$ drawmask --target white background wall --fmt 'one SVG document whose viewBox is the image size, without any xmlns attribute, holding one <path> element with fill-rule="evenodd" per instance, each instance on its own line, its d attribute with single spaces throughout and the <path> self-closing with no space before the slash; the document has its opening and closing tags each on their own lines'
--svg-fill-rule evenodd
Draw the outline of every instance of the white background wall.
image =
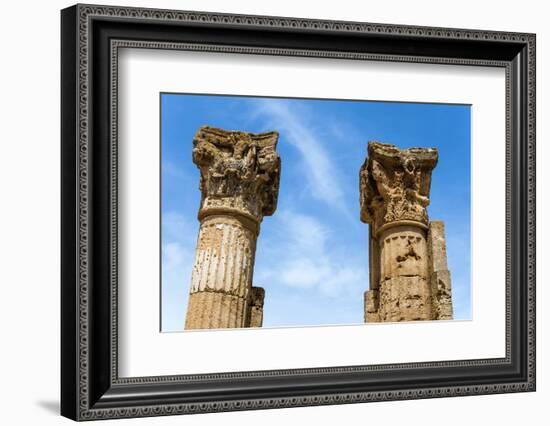
<svg viewBox="0 0 550 426">
<path fill-rule="evenodd" d="M 58 416 L 59 392 L 59 167 L 59 9 L 73 4 L 65 1 L 13 1 L 2 4 L 0 84 L 0 195 L 0 292 L 0 417 L 2 424 L 69 424 L 68 420 Z M 538 389 L 536 393 L 378 403 L 146 419 L 118 420 L 119 424 L 255 425 L 274 424 L 354 424 L 463 425 L 489 421 L 493 425 L 547 424 L 549 416 L 545 406 L 550 400 L 550 381 L 549 354 L 550 316 L 546 308 L 549 302 L 548 269 L 544 267 L 549 253 L 549 227 L 545 220 L 549 215 L 550 202 L 546 185 L 550 185 L 550 170 L 543 162 L 550 154 L 548 144 L 549 126 L 544 118 L 550 114 L 548 83 L 550 72 L 550 29 L 543 1 L 476 1 L 464 0 L 459 2 L 423 1 L 364 2 L 344 0 L 330 2 L 285 0 L 262 2 L 249 0 L 131 1 L 105 1 L 105 4 L 333 19 L 405 24 L 533 32 L 537 33 L 538 177 L 538 238 Z"/>
</svg>

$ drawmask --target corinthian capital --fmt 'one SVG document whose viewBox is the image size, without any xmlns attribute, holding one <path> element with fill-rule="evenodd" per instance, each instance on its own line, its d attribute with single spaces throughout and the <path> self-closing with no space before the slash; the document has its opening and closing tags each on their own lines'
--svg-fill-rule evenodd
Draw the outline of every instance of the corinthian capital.
<svg viewBox="0 0 550 426">
<path fill-rule="evenodd" d="M 200 188 L 202 194 L 200 216 L 226 211 L 246 216 L 258 222 L 266 215 L 272 215 L 276 209 L 278 194 L 280 174 L 280 158 L 276 150 L 278 132 L 258 133 L 259 134 L 237 131 L 228 131 L 203 125 L 197 132 L 193 141 L 193 161 L 199 168 L 201 173 Z"/>
<path fill-rule="evenodd" d="M 429 196 L 432 171 L 437 164 L 438 156 L 437 148 L 413 148 L 401 150 L 395 146 L 371 141 L 368 145 L 368 155 L 360 171 L 360 190 L 361 220 L 372 225 L 375 233 L 383 226 L 392 222 L 405 221 L 419 222 L 424 225 L 428 225 L 427 207 L 429 203 Z"/>
</svg>

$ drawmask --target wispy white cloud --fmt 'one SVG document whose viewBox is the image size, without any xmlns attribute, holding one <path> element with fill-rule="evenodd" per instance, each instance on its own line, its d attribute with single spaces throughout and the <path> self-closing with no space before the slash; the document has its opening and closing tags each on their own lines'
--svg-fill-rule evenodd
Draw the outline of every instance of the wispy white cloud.
<svg viewBox="0 0 550 426">
<path fill-rule="evenodd" d="M 167 284 L 171 286 L 181 286 L 181 281 L 188 281 L 190 277 L 196 242 L 196 232 L 183 215 L 173 212 L 168 212 L 162 215 L 163 234 L 162 255 L 163 280 L 168 279 Z"/>
<path fill-rule="evenodd" d="M 163 241 L 188 241 L 194 245 L 196 237 L 196 233 L 198 228 L 198 223 L 190 223 L 188 219 L 181 214 L 171 211 L 162 214 L 162 221 Z"/>
<path fill-rule="evenodd" d="M 333 161 L 325 145 L 322 133 L 319 129 L 311 125 L 308 118 L 309 112 L 303 106 L 299 109 L 284 101 L 271 99 L 260 99 L 257 104 L 257 108 L 254 113 L 268 121 L 270 127 L 277 129 L 286 140 L 299 151 L 304 167 L 304 176 L 313 197 L 326 203 L 332 207 L 341 208 L 344 204 L 343 200 L 344 196 L 339 170 Z"/>
<path fill-rule="evenodd" d="M 162 301 L 161 305 L 162 331 L 177 331 L 182 329 L 183 327 L 189 292 L 193 259 L 193 251 L 184 245 L 178 242 L 164 243 L 162 249 Z"/>
<path fill-rule="evenodd" d="M 176 242 L 164 244 L 162 249 L 163 251 L 163 265 L 170 268 L 175 267 L 179 267 L 184 264 L 185 264 L 188 259 L 189 261 L 190 253 L 189 249 L 181 244 Z"/>
<path fill-rule="evenodd" d="M 312 216 L 288 210 L 283 210 L 278 213 L 278 218 L 280 229 L 284 230 L 285 239 L 288 243 L 288 250 L 292 251 L 294 255 L 303 252 L 311 253 L 313 256 L 317 256 L 325 252 L 327 240 L 330 236 L 330 232 L 327 226 L 322 223 L 316 218 Z"/>
<path fill-rule="evenodd" d="M 192 270 L 197 233 L 192 224 L 184 216 L 172 211 L 163 214 L 162 219 L 163 234 L 162 251 L 162 299 L 161 310 L 163 331 L 174 331 L 182 329 L 186 310 Z"/>
<path fill-rule="evenodd" d="M 182 167 L 179 167 L 171 161 L 164 159 L 162 162 L 162 173 L 167 176 L 178 179 L 188 179 L 189 177 L 188 175 Z"/>
<path fill-rule="evenodd" d="M 446 225 L 446 238 L 448 262 L 448 266 L 451 273 L 452 296 L 454 315 L 454 319 L 468 320 L 472 319 L 471 258 L 470 238 L 467 238 L 469 227 L 461 227 L 453 230 Z"/>
<path fill-rule="evenodd" d="M 278 237 L 276 241 L 262 241 L 262 248 L 266 250 L 266 256 L 256 263 L 255 281 L 260 285 L 269 283 L 269 287 L 277 285 L 315 292 L 320 295 L 335 298 L 357 293 L 368 284 L 366 262 L 358 255 L 351 256 L 341 249 L 341 245 L 333 244 L 336 236 L 331 233 L 330 228 L 314 217 L 286 210 L 278 213 L 275 226 L 284 231 Z"/>
<path fill-rule="evenodd" d="M 350 123 L 342 120 L 337 120 L 333 118 L 329 118 L 325 123 L 327 130 L 328 134 L 335 140 L 341 143 L 347 144 L 349 145 L 357 143 L 364 143 L 365 155 L 367 146 L 365 139 L 365 134 L 358 131 L 357 128 Z"/>
</svg>

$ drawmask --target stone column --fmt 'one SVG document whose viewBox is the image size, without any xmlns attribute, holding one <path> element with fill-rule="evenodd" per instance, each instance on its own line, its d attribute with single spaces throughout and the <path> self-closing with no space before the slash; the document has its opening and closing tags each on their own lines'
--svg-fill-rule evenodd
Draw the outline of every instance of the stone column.
<svg viewBox="0 0 550 426">
<path fill-rule="evenodd" d="M 446 253 L 441 251 L 441 246 L 433 243 L 443 234 L 442 227 L 436 226 L 433 233 L 429 234 L 430 224 L 427 213 L 432 171 L 437 164 L 438 154 L 435 148 L 414 148 L 403 150 L 391 145 L 374 142 L 368 142 L 368 156 L 360 170 L 360 190 L 361 220 L 369 225 L 369 252 L 370 278 L 369 289 L 364 296 L 365 310 L 364 317 L 366 322 L 402 321 L 439 319 L 441 310 L 448 316 L 450 303 L 450 275 L 444 286 L 448 291 L 448 300 L 438 307 L 438 295 L 434 291 L 434 279 L 442 278 L 446 269 Z"/>
<path fill-rule="evenodd" d="M 247 327 L 262 327 L 263 321 L 263 309 L 265 294 L 265 290 L 260 287 L 252 287 L 251 290 L 248 303 L 247 322 Z"/>
<path fill-rule="evenodd" d="M 444 228 L 444 223 L 441 221 L 431 221 L 429 225 L 428 236 L 428 244 L 430 264 L 429 268 L 433 301 L 433 314 L 435 319 L 449 320 L 453 318 L 453 313 L 451 287 L 451 278 L 447 263 L 446 246 Z"/>
<path fill-rule="evenodd" d="M 200 170 L 201 203 L 198 215 L 200 226 L 191 281 L 191 286 L 185 325 L 187 329 L 239 328 L 251 326 L 252 317 L 256 327 L 261 325 L 261 315 L 258 323 L 256 304 L 263 310 L 263 289 L 255 290 L 252 284 L 256 243 L 263 217 L 274 213 L 277 203 L 280 172 L 280 159 L 276 151 L 278 132 L 257 134 L 235 131 L 229 131 L 203 126 L 197 132 L 193 142 L 193 160 Z M 258 305 L 258 296 L 261 292 L 261 301 Z"/>
</svg>

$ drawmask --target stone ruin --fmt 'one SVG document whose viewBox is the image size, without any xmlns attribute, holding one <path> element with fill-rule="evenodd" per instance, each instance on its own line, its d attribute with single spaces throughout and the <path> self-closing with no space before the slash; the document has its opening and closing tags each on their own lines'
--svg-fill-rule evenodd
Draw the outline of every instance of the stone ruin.
<svg viewBox="0 0 550 426">
<path fill-rule="evenodd" d="M 369 322 L 394 322 L 399 321 L 452 319 L 451 282 L 447 264 L 444 225 L 442 221 L 429 221 L 427 213 L 432 171 L 438 162 L 438 151 L 434 148 L 412 148 L 400 151 L 396 146 L 375 142 L 368 142 L 368 155 L 360 171 L 360 219 L 369 225 L 369 288 L 364 297 L 364 321 Z"/>
<path fill-rule="evenodd" d="M 193 141 L 193 160 L 200 170 L 201 203 L 198 215 L 200 226 L 192 275 L 185 329 L 262 327 L 265 289 L 252 285 L 256 243 L 263 217 L 272 215 L 276 210 L 279 187 L 281 160 L 276 150 L 278 132 L 256 134 L 202 126 L 197 132 Z M 385 322 L 452 319 L 451 282 L 447 262 L 443 221 L 429 221 L 427 213 L 432 171 L 438 162 L 438 151 L 433 148 L 415 148 L 401 150 L 392 145 L 369 141 L 368 156 L 360 170 L 360 216 L 362 221 L 369 224 L 369 290 L 364 293 L 364 322 Z"/>
<path fill-rule="evenodd" d="M 230 131 L 204 126 L 197 131 L 193 143 L 193 160 L 200 170 L 201 201 L 198 216 L 200 226 L 191 281 L 191 287 L 185 324 L 186 329 L 261 327 L 263 319 L 264 288 L 252 286 L 252 281 L 257 238 L 263 217 L 273 214 L 277 206 L 281 161 L 276 149 L 279 133 L 273 132 L 256 134 L 237 131 Z"/>
</svg>

